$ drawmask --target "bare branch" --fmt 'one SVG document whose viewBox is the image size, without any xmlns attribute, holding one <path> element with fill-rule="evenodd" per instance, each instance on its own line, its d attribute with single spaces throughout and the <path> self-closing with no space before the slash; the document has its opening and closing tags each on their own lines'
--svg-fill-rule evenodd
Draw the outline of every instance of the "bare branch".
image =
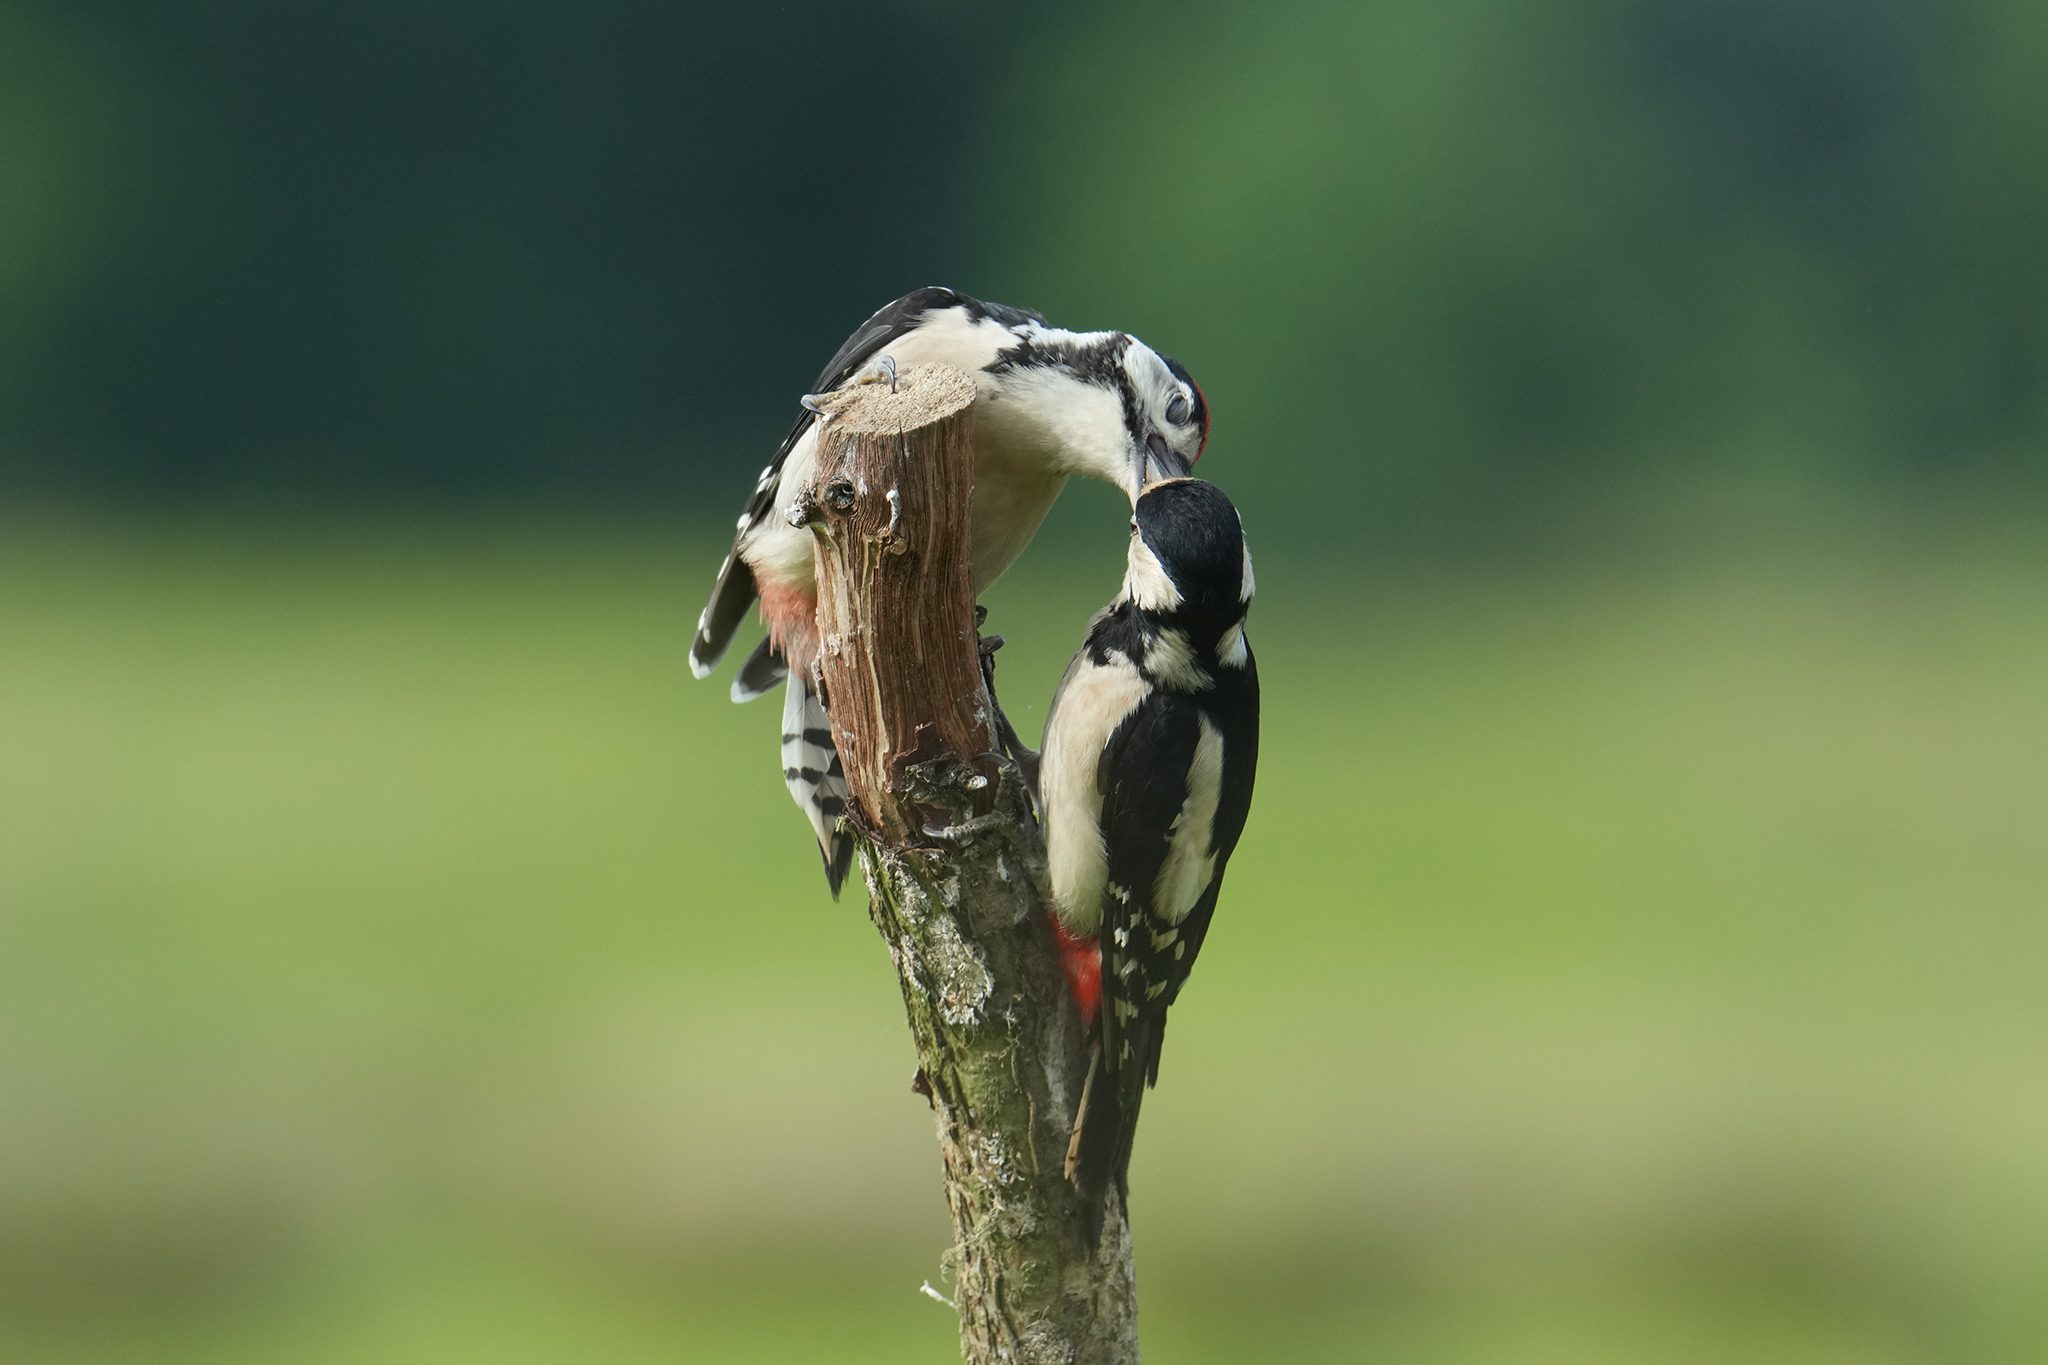
<svg viewBox="0 0 2048 1365">
<path fill-rule="evenodd" d="M 1043 851 L 1019 774 L 994 752 L 993 710 L 979 673 L 969 552 L 974 382 L 947 366 L 907 369 L 895 385 L 866 384 L 826 398 L 817 477 L 791 514 L 816 533 L 820 672 L 866 858 L 871 914 L 894 958 L 920 1063 L 916 1085 L 935 1113 L 956 1240 L 946 1259 L 959 1310 L 963 1351 L 971 1365 L 1124 1365 L 1137 1360 L 1134 1280 L 1124 1210 L 1112 1203 L 1098 1248 L 1086 1246 L 1077 1198 L 1061 1167 L 1086 1065 L 1082 1026 L 1066 990 L 1043 914 Z"/>
</svg>

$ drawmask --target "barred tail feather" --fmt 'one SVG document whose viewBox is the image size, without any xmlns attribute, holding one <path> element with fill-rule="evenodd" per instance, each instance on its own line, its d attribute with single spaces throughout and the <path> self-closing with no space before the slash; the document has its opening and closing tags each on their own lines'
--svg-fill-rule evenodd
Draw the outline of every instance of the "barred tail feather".
<svg viewBox="0 0 2048 1365">
<path fill-rule="evenodd" d="M 792 681 L 785 694 L 781 742 L 784 778 L 793 799 L 810 822 L 819 845 L 832 895 L 837 899 L 852 862 L 855 841 L 842 824 L 848 793 L 841 761 L 834 747 L 825 708 L 808 679 Z"/>
</svg>

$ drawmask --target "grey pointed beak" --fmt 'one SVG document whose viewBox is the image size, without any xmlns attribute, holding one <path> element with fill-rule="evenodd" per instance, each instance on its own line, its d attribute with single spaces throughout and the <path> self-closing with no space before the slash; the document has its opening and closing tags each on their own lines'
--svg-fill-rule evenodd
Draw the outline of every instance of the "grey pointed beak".
<svg viewBox="0 0 2048 1365">
<path fill-rule="evenodd" d="M 1134 462 L 1135 485 L 1132 490 L 1133 502 L 1146 486 L 1162 480 L 1185 477 L 1190 473 L 1190 465 L 1170 447 L 1159 433 L 1155 431 L 1147 434 L 1142 453 Z"/>
</svg>

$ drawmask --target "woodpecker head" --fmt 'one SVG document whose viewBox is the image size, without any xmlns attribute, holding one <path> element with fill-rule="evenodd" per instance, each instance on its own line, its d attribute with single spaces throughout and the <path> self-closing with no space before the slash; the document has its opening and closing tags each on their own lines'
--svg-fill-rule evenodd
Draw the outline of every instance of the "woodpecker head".
<svg viewBox="0 0 2048 1365">
<path fill-rule="evenodd" d="M 1186 477 L 1202 454 L 1209 433 L 1210 415 L 1204 396 L 1185 367 L 1172 358 L 1161 355 L 1133 337 L 1122 356 L 1123 377 L 1134 402 L 1127 411 L 1127 424 L 1133 426 L 1129 492 L 1135 504 L 1145 487 L 1159 480 Z"/>
<path fill-rule="evenodd" d="M 1064 333 L 1021 328 L 982 370 L 980 381 L 985 402 L 976 418 L 978 429 L 1001 432 L 1046 452 L 1059 474 L 1084 474 L 1122 487 L 1134 503 L 1147 485 L 1162 479 L 1185 477 L 1202 452 L 1209 428 L 1209 412 L 1202 394 L 1184 367 L 1123 332 Z"/>
<path fill-rule="evenodd" d="M 1126 595 L 1143 611 L 1186 627 L 1198 643 L 1218 638 L 1244 619 L 1254 591 L 1253 572 L 1238 513 L 1228 498 L 1213 484 L 1190 478 L 1174 478 L 1148 486 L 1135 503 L 1125 582 Z"/>
</svg>

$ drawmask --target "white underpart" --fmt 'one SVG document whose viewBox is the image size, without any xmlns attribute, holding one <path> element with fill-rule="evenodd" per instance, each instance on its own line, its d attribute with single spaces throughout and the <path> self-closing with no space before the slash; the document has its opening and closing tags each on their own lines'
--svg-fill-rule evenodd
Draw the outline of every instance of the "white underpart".
<svg viewBox="0 0 2048 1365">
<path fill-rule="evenodd" d="M 813 538 L 808 529 L 792 526 L 784 514 L 789 501 L 812 481 L 816 472 L 818 427 L 815 421 L 799 438 L 783 462 L 775 512 L 758 523 L 740 541 L 740 552 L 759 579 L 778 582 L 796 580 L 808 583 L 814 577 Z"/>
<path fill-rule="evenodd" d="M 1098 762 L 1110 735 L 1145 695 L 1148 688 L 1135 666 L 1121 654 L 1112 654 L 1108 663 L 1097 666 L 1083 657 L 1061 690 L 1046 728 L 1040 778 L 1048 867 L 1054 901 L 1064 924 L 1078 936 L 1098 932 L 1107 877 L 1107 857 L 1101 829 L 1102 796 L 1097 783 Z"/>
<path fill-rule="evenodd" d="M 1247 543 L 1243 549 L 1240 602 L 1248 603 L 1253 599 L 1255 588 L 1255 580 L 1252 562 Z"/>
<path fill-rule="evenodd" d="M 1167 853 L 1154 885 L 1153 913 L 1175 925 L 1183 921 L 1213 880 L 1215 864 L 1212 836 L 1220 794 L 1223 760 L 1222 735 L 1204 715 L 1187 778 L 1187 794 L 1180 812 L 1169 831 Z"/>
<path fill-rule="evenodd" d="M 1107 390 L 1078 384 L 1061 370 L 1014 370 L 996 377 L 984 372 L 1000 350 L 1018 344 L 1018 335 L 991 320 L 970 321 L 962 309 L 937 310 L 913 332 L 887 345 L 900 372 L 920 363 L 944 363 L 967 371 L 977 383 L 975 484 L 972 495 L 972 569 L 977 593 L 992 585 L 1026 548 L 1071 473 L 1082 473 L 1126 487 L 1130 475 L 1119 399 Z M 782 467 L 775 499 L 777 510 L 742 539 L 740 552 L 761 580 L 809 585 L 814 575 L 812 534 L 790 524 L 782 513 L 816 473 L 818 427 L 815 421 L 793 446 Z M 1105 336 L 1032 328 L 1043 335 L 1085 343 Z"/>
<path fill-rule="evenodd" d="M 1148 612 L 1163 613 L 1181 606 L 1182 596 L 1156 555 L 1146 543 L 1141 533 L 1130 536 L 1125 581 L 1126 593 L 1136 605 Z"/>
</svg>

